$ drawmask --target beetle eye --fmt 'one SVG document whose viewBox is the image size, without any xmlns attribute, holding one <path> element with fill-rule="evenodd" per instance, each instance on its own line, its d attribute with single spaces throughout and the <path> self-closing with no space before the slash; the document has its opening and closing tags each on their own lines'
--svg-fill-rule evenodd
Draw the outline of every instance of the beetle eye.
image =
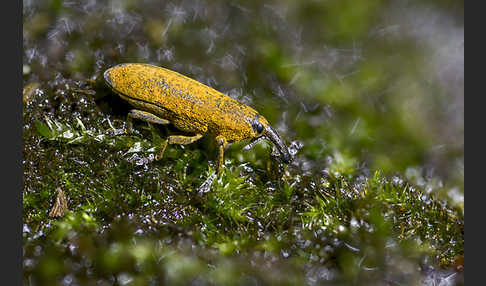
<svg viewBox="0 0 486 286">
<path fill-rule="evenodd" d="M 257 133 L 261 133 L 262 132 L 264 128 L 262 124 L 259 122 L 254 122 L 253 124 L 253 128 Z"/>
</svg>

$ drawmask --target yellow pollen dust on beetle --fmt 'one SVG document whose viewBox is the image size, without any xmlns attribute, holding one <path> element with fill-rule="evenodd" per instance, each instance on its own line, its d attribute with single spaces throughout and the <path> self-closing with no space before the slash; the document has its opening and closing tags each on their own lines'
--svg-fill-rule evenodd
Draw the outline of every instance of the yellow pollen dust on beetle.
<svg viewBox="0 0 486 286">
<path fill-rule="evenodd" d="M 251 139 L 250 143 L 244 149 L 248 149 L 261 140 L 266 139 L 271 141 L 276 147 L 279 157 L 285 163 L 289 163 L 291 158 L 286 146 L 277 133 L 270 125 L 267 120 L 252 108 L 220 92 L 197 81 L 173 71 L 160 67 L 147 64 L 129 63 L 113 66 L 105 71 L 104 76 L 106 83 L 124 100 L 131 104 L 135 108 L 127 115 L 150 123 L 163 124 L 172 124 L 182 131 L 194 134 L 193 136 L 171 135 L 164 141 L 155 159 L 161 158 L 167 144 L 179 144 L 183 145 L 192 143 L 204 136 L 209 134 L 215 137 L 219 148 L 217 171 L 221 172 L 225 147 L 229 143 L 246 139 Z"/>
</svg>

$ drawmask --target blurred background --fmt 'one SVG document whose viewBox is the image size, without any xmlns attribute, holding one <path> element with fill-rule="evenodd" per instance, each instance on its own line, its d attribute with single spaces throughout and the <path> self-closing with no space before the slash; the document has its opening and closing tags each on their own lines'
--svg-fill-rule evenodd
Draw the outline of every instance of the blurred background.
<svg viewBox="0 0 486 286">
<path fill-rule="evenodd" d="M 299 140 L 305 143 L 300 155 L 306 158 L 303 169 L 322 168 L 326 157 L 354 168 L 364 167 L 391 172 L 423 173 L 427 176 L 437 176 L 462 188 L 464 133 L 464 4 L 460 1 L 223 1 L 26 1 L 23 8 L 24 62 L 24 84 L 32 81 L 53 79 L 57 76 L 83 81 L 99 77 L 107 67 L 123 62 L 145 62 L 169 68 L 196 79 L 254 107 L 283 133 L 287 141 Z"/>
<path fill-rule="evenodd" d="M 254 108 L 266 117 L 290 146 L 296 157 L 289 167 L 290 176 L 301 175 L 316 178 L 332 176 L 349 178 L 370 177 L 378 170 L 386 176 L 403 178 L 463 210 L 464 200 L 464 1 L 446 0 L 399 0 L 255 1 L 183 1 L 130 0 L 112 1 L 45 1 L 23 0 L 23 68 L 24 104 L 36 105 L 24 112 L 24 169 L 26 182 L 25 194 L 37 192 L 36 183 L 47 171 L 40 170 L 35 158 L 26 154 L 38 147 L 30 130 L 36 120 L 41 120 L 46 116 L 71 122 L 79 117 L 88 127 L 107 117 L 124 120 L 125 110 L 117 109 L 117 103 L 104 85 L 102 75 L 107 67 L 126 62 L 144 62 L 171 69 L 202 82 Z M 251 155 L 240 155 L 240 146 L 229 148 L 228 158 L 246 156 L 262 169 L 264 164 Z M 94 98 L 93 104 L 87 99 L 73 95 L 73 87 L 89 98 Z M 28 217 L 32 227 L 37 219 Z M 25 94 L 26 87 L 37 91 Z"/>
</svg>

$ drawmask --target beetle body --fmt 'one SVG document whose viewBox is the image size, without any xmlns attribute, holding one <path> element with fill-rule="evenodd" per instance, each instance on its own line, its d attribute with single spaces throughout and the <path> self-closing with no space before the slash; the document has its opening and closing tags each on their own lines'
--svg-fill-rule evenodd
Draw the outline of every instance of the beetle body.
<svg viewBox="0 0 486 286">
<path fill-rule="evenodd" d="M 182 136 L 169 136 L 168 144 L 190 144 L 208 133 L 214 135 L 220 148 L 220 155 L 218 165 L 218 172 L 222 164 L 224 148 L 229 143 L 250 138 L 254 141 L 265 138 L 273 142 L 280 154 L 281 159 L 285 162 L 289 162 L 290 156 L 285 145 L 278 135 L 265 118 L 252 108 L 216 90 L 188 77 L 167 69 L 147 64 L 120 64 L 106 70 L 104 76 L 106 83 L 123 99 L 130 103 L 136 109 L 131 112 L 132 116 L 146 121 L 165 124 L 170 123 L 179 129 L 196 135 L 192 137 Z"/>
</svg>

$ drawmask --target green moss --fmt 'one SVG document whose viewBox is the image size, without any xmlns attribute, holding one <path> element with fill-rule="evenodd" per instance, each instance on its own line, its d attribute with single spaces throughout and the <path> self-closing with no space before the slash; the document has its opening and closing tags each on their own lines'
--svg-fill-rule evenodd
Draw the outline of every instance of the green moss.
<svg viewBox="0 0 486 286">
<path fill-rule="evenodd" d="M 168 191 L 161 183 L 160 173 L 154 176 L 153 186 L 140 176 L 139 181 L 130 173 L 133 167 L 120 162 L 103 175 L 101 188 L 90 189 L 83 186 L 90 176 L 63 171 L 59 176 L 66 192 L 70 195 L 72 201 L 80 202 L 69 215 L 49 229 L 55 230 L 50 235 L 54 241 L 64 241 L 77 232 L 94 231 L 100 227 L 99 221 L 112 221 L 108 217 L 125 212 L 135 213 L 149 221 L 155 219 L 153 212 L 162 209 L 166 218 L 154 223 L 156 227 L 164 221 L 181 223 L 198 246 L 218 249 L 220 254 L 227 256 L 261 250 L 278 256 L 280 252 L 292 253 L 293 237 L 289 231 L 298 228 L 302 233 L 319 231 L 317 238 L 325 237 L 352 244 L 358 251 L 344 250 L 340 247 L 329 250 L 339 257 L 336 262 L 343 272 L 344 280 L 362 275 L 357 265 L 363 254 L 367 257 L 366 262 L 370 267 L 382 264 L 386 245 L 392 239 L 398 246 L 395 252 L 410 256 L 428 255 L 444 264 L 451 264 L 457 256 L 463 254 L 463 218 L 460 211 L 429 195 L 419 188 L 406 183 L 393 183 L 378 172 L 363 181 L 356 181 L 355 158 L 349 155 L 333 154 L 327 178 L 305 178 L 297 174 L 278 178 L 265 173 L 265 166 L 252 156 L 243 156 L 251 162 L 238 165 L 232 160 L 227 160 L 223 173 L 214 179 L 208 191 L 201 193 L 199 188 L 207 178 L 214 176 L 214 170 L 199 166 L 203 162 L 200 150 L 178 150 L 171 148 L 166 162 L 152 163 L 157 172 L 165 172 L 159 167 L 168 164 L 178 183 L 170 188 L 176 188 L 179 194 L 173 197 L 163 193 Z M 58 126 L 58 129 L 42 127 L 40 134 L 53 141 L 86 146 L 108 144 L 114 153 L 118 147 L 126 159 L 131 153 L 143 155 L 154 151 L 155 142 L 160 142 L 160 135 L 151 126 L 152 140 L 142 139 L 137 135 L 107 136 L 102 132 L 86 133 L 86 129 L 82 123 L 77 124 L 81 130 L 74 129 L 67 124 L 47 120 L 46 126 Z M 100 264 L 109 271 L 115 271 L 123 267 L 119 260 L 144 260 L 147 256 L 147 245 L 135 249 L 141 249 L 131 254 L 121 253 L 122 246 L 115 242 L 103 253 Z M 171 280 L 184 273 L 206 271 L 196 258 L 182 257 L 191 267 L 180 269 L 172 262 L 168 264 Z M 27 194 L 24 198 L 24 208 L 30 212 L 41 207 L 37 204 L 53 196 L 53 192 L 45 191 L 37 195 Z M 305 249 L 296 253 L 297 257 L 313 257 Z M 328 253 L 318 253 L 315 257 L 329 257 Z M 38 222 L 47 219 L 45 215 L 33 220 Z M 122 144 L 117 141 L 134 142 L 132 146 Z M 225 282 L 227 277 L 223 275 L 218 278 Z M 261 150 L 268 152 L 267 148 L 260 146 Z"/>
</svg>

